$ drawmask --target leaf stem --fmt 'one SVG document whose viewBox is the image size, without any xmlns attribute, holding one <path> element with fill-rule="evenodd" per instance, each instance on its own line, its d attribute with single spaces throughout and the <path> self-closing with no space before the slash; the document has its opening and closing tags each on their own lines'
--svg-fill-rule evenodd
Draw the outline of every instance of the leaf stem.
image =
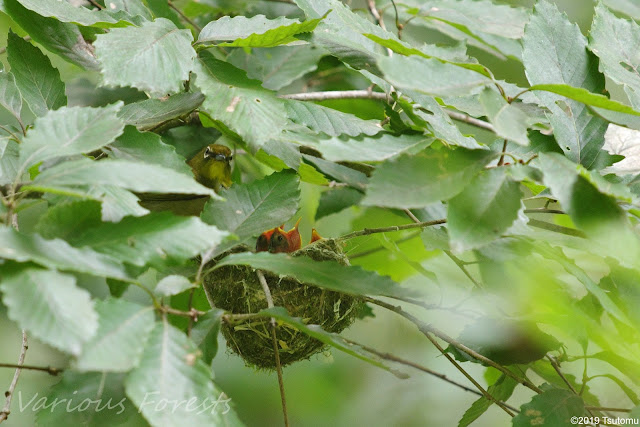
<svg viewBox="0 0 640 427">
<path fill-rule="evenodd" d="M 176 6 L 174 4 L 171 0 L 167 0 L 168 6 L 174 10 L 183 20 L 192 26 L 199 33 L 202 29 L 192 20 L 188 17 Z"/>
</svg>

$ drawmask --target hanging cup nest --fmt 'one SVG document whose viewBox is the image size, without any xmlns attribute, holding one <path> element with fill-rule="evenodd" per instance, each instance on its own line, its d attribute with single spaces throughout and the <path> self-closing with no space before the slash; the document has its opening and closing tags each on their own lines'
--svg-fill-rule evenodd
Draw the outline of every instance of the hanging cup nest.
<svg viewBox="0 0 640 427">
<path fill-rule="evenodd" d="M 280 277 L 265 270 L 264 274 L 273 298 L 274 305 L 286 308 L 292 317 L 300 317 L 308 324 L 318 324 L 326 331 L 339 333 L 352 324 L 359 313 L 363 303 L 361 299 L 350 295 L 328 290 L 287 277 Z M 204 277 L 204 289 L 211 305 L 235 313 L 254 313 L 267 308 L 266 297 L 255 270 L 250 266 L 222 266 Z M 272 369 L 276 368 L 274 351 L 269 318 L 255 318 L 230 325 L 223 323 L 221 329 L 230 349 L 244 359 L 247 364 L 261 368 Z M 277 330 L 280 362 L 282 366 L 305 359 L 323 350 L 325 344 L 287 325 L 281 325 Z M 292 256 L 307 256 L 317 261 L 333 260 L 343 265 L 349 265 L 348 259 L 337 242 L 332 239 L 321 239 L 292 253 Z M 230 252 L 242 252 L 250 250 L 245 246 L 239 246 Z M 211 262 L 211 267 L 229 253 L 225 253 Z"/>
</svg>

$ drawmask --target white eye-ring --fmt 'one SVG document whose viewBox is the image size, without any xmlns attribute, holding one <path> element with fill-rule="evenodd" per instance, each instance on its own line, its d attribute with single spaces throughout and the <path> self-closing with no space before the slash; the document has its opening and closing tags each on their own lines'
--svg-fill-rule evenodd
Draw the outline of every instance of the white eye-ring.
<svg viewBox="0 0 640 427">
<path fill-rule="evenodd" d="M 209 157 L 210 157 L 211 153 L 211 151 L 209 147 L 207 147 L 204 153 L 204 157 L 205 159 Z"/>
</svg>

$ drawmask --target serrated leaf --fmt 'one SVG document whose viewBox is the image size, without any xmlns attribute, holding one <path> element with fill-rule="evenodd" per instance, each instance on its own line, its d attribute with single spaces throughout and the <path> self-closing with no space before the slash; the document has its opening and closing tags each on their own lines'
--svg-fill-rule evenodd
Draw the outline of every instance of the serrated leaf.
<svg viewBox="0 0 640 427">
<path fill-rule="evenodd" d="M 153 17 L 150 11 L 145 5 L 142 0 L 108 0 L 106 4 L 110 10 L 115 11 L 121 10 L 128 13 L 129 15 L 134 16 L 138 15 L 148 20 L 152 20 Z"/>
<path fill-rule="evenodd" d="M 170 20 L 159 18 L 152 22 L 144 22 L 141 27 L 117 28 L 113 29 L 107 34 L 98 35 L 94 43 L 96 55 L 102 66 L 102 74 L 106 85 L 133 87 L 150 93 L 155 96 L 164 96 L 168 94 L 180 92 L 183 88 L 183 82 L 188 79 L 193 67 L 196 54 L 191 44 L 193 38 L 189 30 L 179 30 Z"/>
<path fill-rule="evenodd" d="M 91 152 L 111 142 L 122 133 L 125 124 L 115 115 L 122 106 L 122 101 L 102 108 L 80 107 L 63 107 L 54 111 L 50 111 L 45 115 L 35 120 L 33 129 L 29 131 L 21 146 L 20 161 L 26 167 L 53 158 Z"/>
<path fill-rule="evenodd" d="M 216 246 L 228 234 L 215 227 L 203 223 L 199 218 L 176 216 L 167 212 L 163 212 L 137 217 L 128 217 L 117 223 L 105 223 L 89 230 L 72 242 L 77 246 L 88 246 L 115 259 L 135 265 L 142 266 L 148 263 L 157 263 L 186 260 L 204 251 Z"/>
<path fill-rule="evenodd" d="M 636 116 L 640 116 L 640 113 L 632 108 L 626 105 L 610 99 L 604 95 L 592 93 L 585 89 L 573 87 L 561 84 L 538 84 L 529 88 L 530 91 L 546 91 L 558 94 L 566 97 L 600 109 L 604 109 L 612 111 Z"/>
<path fill-rule="evenodd" d="M 94 26 L 100 28 L 108 28 L 131 25 L 132 21 L 118 19 L 128 17 L 124 11 L 119 14 L 119 18 L 115 18 L 106 10 L 100 10 L 92 11 L 82 6 L 76 7 L 66 1 L 59 1 L 43 2 L 36 0 L 18 0 L 24 7 L 36 13 L 41 16 L 54 18 L 62 22 L 67 22 L 89 27 Z"/>
<path fill-rule="evenodd" d="M 390 367 L 377 356 L 361 347 L 357 344 L 347 341 L 338 334 L 325 331 L 318 325 L 304 323 L 303 319 L 291 317 L 285 308 L 281 307 L 273 307 L 273 308 L 261 310 L 259 314 L 271 316 L 278 320 L 299 330 L 307 335 L 348 354 L 385 370 L 393 374 L 398 378 L 405 379 L 409 376 Z"/>
<path fill-rule="evenodd" d="M 65 94 L 65 86 L 61 79 L 58 70 L 52 66 L 49 58 L 37 48 L 11 31 L 8 38 L 7 58 L 18 87 L 23 98 L 28 103 L 31 110 L 36 116 L 44 116 L 48 110 L 55 110 L 67 104 L 67 98 Z"/>
<path fill-rule="evenodd" d="M 0 185 L 8 184 L 13 182 L 20 170 L 19 153 L 20 145 L 16 142 L 7 138 L 2 138 L 0 142 L 6 142 L 6 144 L 0 155 Z"/>
<path fill-rule="evenodd" d="M 408 57 L 396 56 L 392 58 L 383 57 L 378 60 L 378 66 L 384 75 L 385 79 L 396 87 L 401 89 L 414 90 L 428 95 L 443 96 L 460 96 L 470 94 L 474 89 L 491 84 L 491 80 L 482 74 L 450 63 L 445 63 L 433 58 L 429 59 L 415 56 Z"/>
<path fill-rule="evenodd" d="M 240 47 L 272 47 L 293 42 L 296 34 L 312 32 L 323 18 L 309 20 L 302 22 L 281 17 L 274 19 L 268 19 L 263 15 L 257 15 L 250 18 L 239 16 L 232 17 L 226 16 L 207 24 L 202 30 L 198 38 L 198 43 L 215 43 L 221 46 Z"/>
<path fill-rule="evenodd" d="M 30 35 L 32 39 L 50 51 L 59 55 L 64 59 L 83 68 L 90 70 L 98 70 L 99 66 L 90 44 L 86 42 L 77 26 L 72 24 L 61 22 L 53 18 L 47 18 L 25 8 L 16 0 L 4 0 L 4 11 L 24 30 Z"/>
<path fill-rule="evenodd" d="M 479 100 L 485 110 L 485 114 L 489 120 L 494 126 L 495 132 L 498 136 L 525 146 L 530 144 L 527 135 L 530 122 L 529 117 L 522 111 L 509 103 L 496 91 L 491 88 L 487 87 L 480 94 Z"/>
<path fill-rule="evenodd" d="M 234 49 L 227 59 L 231 64 L 246 71 L 248 77 L 262 81 L 262 87 L 273 90 L 278 90 L 290 84 L 304 75 L 317 69 L 317 64 L 321 57 L 327 55 L 325 51 L 315 46 L 306 44 L 294 46 L 279 46 L 271 48 L 255 48 L 248 52 L 242 49 Z"/>
<path fill-rule="evenodd" d="M 170 275 L 161 279 L 154 290 L 154 294 L 155 293 L 160 296 L 171 296 L 176 295 L 189 289 L 193 289 L 197 286 L 184 276 L 176 275 Z"/>
<path fill-rule="evenodd" d="M 204 110 L 215 120 L 219 121 L 236 133 L 255 151 L 268 141 L 279 136 L 287 124 L 287 115 L 283 101 L 275 97 L 273 93 L 255 86 L 257 82 L 238 76 L 221 75 L 219 71 L 236 74 L 239 70 L 229 64 L 217 60 L 210 56 L 204 56 L 196 63 L 197 85 L 206 97 L 203 106 Z"/>
<path fill-rule="evenodd" d="M 139 409 L 148 422 L 153 426 L 169 426 L 182 424 L 195 425 L 242 425 L 229 406 L 229 401 L 212 381 L 210 370 L 198 356 L 198 349 L 185 335 L 167 322 L 157 322 L 146 345 L 138 367 L 129 374 L 125 381 L 125 388 L 127 395 Z M 169 402 L 184 402 L 181 406 Z M 186 402 L 194 402 L 188 407 Z M 217 401 L 218 405 L 212 406 Z"/>
<path fill-rule="evenodd" d="M 351 188 L 331 188 L 322 193 L 315 216 L 316 221 L 324 217 L 341 211 L 349 207 L 357 205 L 363 197 L 363 193 Z"/>
<path fill-rule="evenodd" d="M 0 73 L 0 105 L 5 108 L 8 112 L 14 116 L 18 123 L 22 124 L 21 116 L 22 106 L 22 98 L 13 74 L 3 70 Z"/>
<path fill-rule="evenodd" d="M 111 258 L 87 248 L 74 248 L 61 239 L 46 240 L 36 234 L 24 234 L 7 227 L 0 227 L 0 241 L 4 242 L 0 249 L 0 257 L 20 262 L 31 261 L 35 262 L 51 269 L 68 270 L 118 279 L 129 280 L 128 276 L 120 264 Z"/>
<path fill-rule="evenodd" d="M 240 241 L 258 235 L 267 229 L 281 224 L 290 218 L 298 209 L 300 198 L 299 180 L 297 175 L 291 171 L 284 171 L 269 175 L 263 179 L 254 181 L 248 184 L 235 185 L 223 193 L 225 201 L 210 201 L 205 207 L 201 217 L 204 222 L 215 225 L 220 229 L 229 231 L 238 237 Z"/>
<path fill-rule="evenodd" d="M 127 124 L 136 126 L 141 131 L 153 129 L 160 124 L 182 116 L 194 110 L 201 105 L 204 100 L 204 96 L 198 92 L 193 93 L 179 93 L 172 96 L 160 99 L 148 99 L 128 104 L 122 107 L 117 115 Z"/>
<path fill-rule="evenodd" d="M 426 58 L 436 57 L 437 59 L 455 62 L 467 59 L 466 51 L 466 47 L 463 42 L 454 47 L 444 47 L 436 45 L 425 44 L 418 49 L 408 43 L 396 38 L 385 39 L 373 34 L 363 34 L 368 38 L 385 47 L 390 49 L 395 52 L 405 56 L 417 55 Z"/>
<path fill-rule="evenodd" d="M 490 160 L 493 154 L 483 150 L 468 150 L 460 148 L 455 150 L 430 150 L 415 156 L 403 156 L 384 163 L 375 169 L 368 186 L 367 195 L 361 204 L 402 208 L 410 208 L 423 207 L 442 200 L 447 200 L 459 193 Z"/>
<path fill-rule="evenodd" d="M 418 152 L 429 146 L 433 142 L 433 138 L 421 135 L 402 135 L 396 136 L 388 133 L 384 133 L 375 137 L 367 137 L 343 139 L 336 137 L 324 140 L 319 140 L 318 144 L 314 147 L 322 154 L 325 159 L 336 162 L 341 161 L 359 162 L 382 161 L 390 159 L 406 153 L 413 153 Z"/>
<path fill-rule="evenodd" d="M 210 365 L 218 350 L 218 336 L 222 320 L 222 316 L 225 312 L 225 310 L 214 308 L 207 312 L 204 316 L 199 317 L 197 322 L 192 329 L 191 334 L 192 340 L 202 352 L 203 361 L 207 364 Z"/>
<path fill-rule="evenodd" d="M 143 306 L 124 300 L 112 298 L 102 301 L 97 301 L 95 309 L 98 315 L 99 326 L 95 335 L 84 344 L 82 351 L 77 357 L 74 364 L 74 369 L 81 371 L 126 372 L 138 365 L 146 341 L 154 325 L 154 308 L 150 306 Z"/>
<path fill-rule="evenodd" d="M 41 216 L 35 227 L 35 231 L 46 239 L 60 238 L 71 242 L 84 232 L 99 225 L 101 221 L 101 207 L 99 201 L 89 200 L 77 200 L 56 205 L 49 208 L 44 215 Z"/>
<path fill-rule="evenodd" d="M 3 302 L 8 308 L 8 316 L 20 326 L 42 341 L 62 351 L 76 355 L 80 353 L 82 345 L 94 335 L 98 327 L 98 320 L 90 295 L 86 290 L 76 287 L 75 277 L 52 270 L 43 270 L 28 268 L 12 274 L 3 273 L 3 279 L 0 285 L 3 295 Z"/>
<path fill-rule="evenodd" d="M 523 195 L 518 182 L 512 180 L 503 167 L 481 172 L 460 194 L 449 200 L 448 206 L 447 223 L 452 250 L 457 253 L 482 246 L 498 238 L 510 228 L 518 216 Z"/>
<path fill-rule="evenodd" d="M 50 168 L 39 174 L 33 182 L 22 188 L 34 191 L 49 192 L 72 195 L 79 197 L 86 197 L 90 195 L 90 191 L 86 190 L 86 186 L 112 186 L 139 192 L 173 193 L 186 194 L 199 194 L 219 198 L 212 190 L 196 182 L 193 178 L 168 168 L 155 165 L 123 160 L 111 160 L 93 161 L 86 159 L 82 159 L 74 161 L 68 161 Z"/>
<path fill-rule="evenodd" d="M 640 19 L 640 5 L 636 4 L 633 0 L 602 0 L 603 3 L 608 7 L 614 10 L 620 11 L 634 19 Z"/>
<path fill-rule="evenodd" d="M 102 213 L 102 221 L 117 222 L 126 216 L 142 216 L 150 212 L 138 204 L 139 200 L 137 196 L 123 188 L 110 185 L 101 185 L 88 188 L 85 196 L 102 202 L 101 215 Z"/>
<path fill-rule="evenodd" d="M 495 383 L 488 387 L 487 392 L 495 399 L 502 402 L 507 401 L 512 394 L 515 388 L 518 383 L 513 379 L 503 374 Z M 459 422 L 457 427 L 466 427 L 473 423 L 478 418 L 487 411 L 487 409 L 494 403 L 483 396 L 472 404 L 470 408 L 466 410 Z"/>
<path fill-rule="evenodd" d="M 512 422 L 514 427 L 528 427 L 532 426 L 549 427 L 569 427 L 573 425 L 570 420 L 572 416 L 580 417 L 585 415 L 584 403 L 581 397 L 566 389 L 561 389 L 549 388 L 542 393 L 534 396 L 530 402 L 526 403 L 520 407 L 520 413 L 513 418 Z"/>
<path fill-rule="evenodd" d="M 304 283 L 309 283 L 327 289 L 355 295 L 377 295 L 402 298 L 417 296 L 414 291 L 401 287 L 388 276 L 381 276 L 374 272 L 365 270 L 358 266 L 344 266 L 334 261 L 316 261 L 304 256 L 294 257 L 284 254 L 273 254 L 266 252 L 255 253 L 243 252 L 227 256 L 217 263 L 214 269 L 227 265 L 249 265 L 255 268 L 273 272 L 282 276 L 290 276 Z"/>
<path fill-rule="evenodd" d="M 333 162 L 317 157 L 306 154 L 303 155 L 304 160 L 312 164 L 325 175 L 332 178 L 337 181 L 345 183 L 352 187 L 362 191 L 366 188 L 368 180 L 366 175 L 362 172 L 342 165 L 338 163 Z"/>
<path fill-rule="evenodd" d="M 354 115 L 345 113 L 313 103 L 291 100 L 287 100 L 285 105 L 288 116 L 293 122 L 306 126 L 316 132 L 322 132 L 330 136 L 338 136 L 342 135 L 357 136 L 363 134 L 371 136 L 377 134 L 383 130 L 378 120 L 363 120 Z"/>
<path fill-rule="evenodd" d="M 177 154 L 175 147 L 164 143 L 159 135 L 149 132 L 140 132 L 135 128 L 131 126 L 127 126 L 122 134 L 112 143 L 108 147 L 109 157 L 115 159 L 120 159 L 145 163 L 154 164 L 166 167 L 187 175 L 192 177 L 192 170 L 187 164 L 185 158 Z"/>
<path fill-rule="evenodd" d="M 537 4 L 531 19 L 526 27 L 523 42 L 523 60 L 527 77 L 531 85 L 548 84 L 564 84 L 578 88 L 582 88 L 592 93 L 602 93 L 606 87 L 604 77 L 597 70 L 597 59 L 586 50 L 587 42 L 577 25 L 570 23 L 566 16 L 560 13 L 556 7 L 545 0 L 541 0 Z M 571 160 L 578 162 L 590 168 L 596 160 L 603 143 L 603 137 L 606 130 L 607 122 L 591 114 L 587 107 L 583 104 L 552 93 L 537 92 L 536 95 L 542 105 L 549 109 L 548 117 L 554 131 L 554 135 L 560 147 Z M 555 49 L 548 49 L 551 44 Z"/>
</svg>

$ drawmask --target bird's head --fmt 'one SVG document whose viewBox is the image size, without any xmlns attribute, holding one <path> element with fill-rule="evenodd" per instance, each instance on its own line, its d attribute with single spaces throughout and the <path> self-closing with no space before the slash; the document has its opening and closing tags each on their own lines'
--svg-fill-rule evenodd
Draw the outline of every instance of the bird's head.
<svg viewBox="0 0 640 427">
<path fill-rule="evenodd" d="M 300 218 L 291 230 L 286 231 L 281 227 L 276 228 L 272 234 L 269 245 L 269 252 L 274 253 L 287 253 L 297 251 L 301 246 L 301 238 L 298 230 L 298 226 L 300 222 Z"/>
<path fill-rule="evenodd" d="M 233 157 L 231 151 L 228 147 L 218 144 L 211 144 L 205 147 L 188 162 L 195 174 L 197 181 L 206 186 L 213 189 L 217 192 L 221 187 L 228 188 L 232 185 L 231 176 L 231 162 Z"/>
</svg>

